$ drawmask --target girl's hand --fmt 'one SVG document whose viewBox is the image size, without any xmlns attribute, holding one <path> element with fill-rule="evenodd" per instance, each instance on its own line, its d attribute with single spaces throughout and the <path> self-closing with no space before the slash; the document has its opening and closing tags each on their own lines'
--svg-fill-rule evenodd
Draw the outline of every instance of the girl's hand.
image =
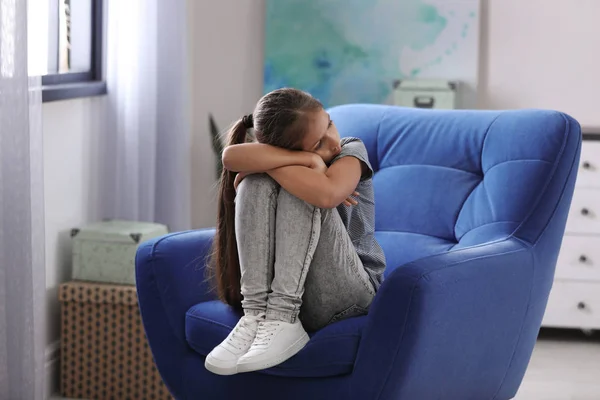
<svg viewBox="0 0 600 400">
<path fill-rule="evenodd" d="M 357 205 L 358 203 L 359 202 L 351 197 L 349 197 L 342 203 L 347 206 Z M 356 191 L 352 193 L 352 196 L 358 197 L 360 194 Z"/>
<path fill-rule="evenodd" d="M 311 160 L 310 168 L 317 171 L 322 173 L 326 173 L 328 168 L 322 158 L 315 153 Z M 354 191 L 350 197 L 343 201 L 343 205 L 349 206 L 358 205 L 358 201 L 353 198 L 352 196 L 356 197 L 360 196 L 358 192 Z"/>
<path fill-rule="evenodd" d="M 237 172 L 234 182 L 234 188 L 236 191 L 237 193 L 237 188 L 238 186 L 245 177 L 249 175 L 249 173 L 243 172 L 239 172 L 238 174 Z"/>
</svg>

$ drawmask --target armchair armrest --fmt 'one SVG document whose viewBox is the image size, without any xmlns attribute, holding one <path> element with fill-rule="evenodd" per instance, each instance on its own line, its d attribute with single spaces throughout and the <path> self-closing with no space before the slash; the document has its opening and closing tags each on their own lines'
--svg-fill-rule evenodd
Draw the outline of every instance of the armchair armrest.
<svg viewBox="0 0 600 400">
<path fill-rule="evenodd" d="M 144 318 L 150 324 L 155 322 L 161 325 L 168 323 L 174 334 L 180 340 L 185 341 L 185 316 L 190 307 L 201 302 L 216 299 L 216 294 L 211 289 L 205 273 L 205 268 L 214 235 L 214 228 L 205 230 L 188 231 L 169 234 L 144 243 L 139 248 L 136 255 L 136 282 L 141 312 Z M 158 310 L 154 307 L 150 309 L 146 307 L 150 297 L 160 298 L 160 308 L 164 309 L 166 319 L 154 320 Z"/>
<path fill-rule="evenodd" d="M 186 378 L 181 375 L 182 365 L 188 358 L 197 356 L 188 345 L 185 338 L 185 316 L 190 307 L 198 303 L 216 299 L 216 294 L 212 290 L 205 274 L 205 267 L 212 243 L 215 229 L 208 229 L 173 233 L 147 241 L 139 247 L 136 256 L 136 284 L 140 310 L 144 327 L 148 341 L 160 373 L 171 393 L 178 397 L 184 396 L 174 390 L 184 387 L 180 381 Z"/>
<path fill-rule="evenodd" d="M 522 367 L 513 365 L 519 342 L 523 340 L 532 340 L 530 351 L 538 331 L 524 327 L 530 302 L 538 301 L 537 306 L 546 307 L 541 296 L 535 300 L 531 295 L 534 284 L 534 262 L 531 248 L 517 239 L 510 238 L 506 240 L 458 250 L 418 260 L 397 268 L 384 282 L 371 307 L 355 365 L 356 382 L 374 382 L 374 385 L 361 385 L 353 388 L 356 398 L 393 399 L 494 399 L 502 387 L 507 376 L 518 377 L 519 373 L 508 374 L 509 369 Z M 524 372 L 531 353 L 526 358 Z"/>
</svg>

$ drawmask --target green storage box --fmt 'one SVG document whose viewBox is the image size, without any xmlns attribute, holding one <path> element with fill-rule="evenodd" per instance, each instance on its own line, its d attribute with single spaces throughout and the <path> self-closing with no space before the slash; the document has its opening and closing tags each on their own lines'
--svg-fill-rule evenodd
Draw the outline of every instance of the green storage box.
<svg viewBox="0 0 600 400">
<path fill-rule="evenodd" d="M 401 80 L 394 82 L 394 104 L 398 106 L 433 109 L 453 109 L 457 108 L 457 98 L 458 82 L 442 80 Z"/>
<path fill-rule="evenodd" d="M 95 223 L 79 228 L 73 229 L 71 233 L 73 243 L 73 268 L 72 276 L 73 280 L 132 285 L 135 285 L 135 268 L 134 264 L 136 251 L 139 245 L 145 241 L 168 233 L 167 227 L 163 224 L 117 220 L 110 220 L 102 222 Z"/>
</svg>

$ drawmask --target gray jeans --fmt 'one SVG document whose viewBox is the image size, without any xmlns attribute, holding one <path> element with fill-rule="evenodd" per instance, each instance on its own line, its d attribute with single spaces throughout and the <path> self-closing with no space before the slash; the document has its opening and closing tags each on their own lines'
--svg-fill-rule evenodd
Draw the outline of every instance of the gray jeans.
<svg viewBox="0 0 600 400">
<path fill-rule="evenodd" d="M 291 195 L 266 174 L 255 174 L 246 177 L 238 187 L 236 198 L 235 228 L 241 271 L 241 291 L 244 298 L 242 304 L 246 315 L 255 315 L 266 312 L 267 318 L 294 323 L 298 317 L 307 331 L 314 331 L 330 323 L 345 318 L 365 314 L 371 304 L 375 291 L 336 209 L 319 209 Z"/>
</svg>

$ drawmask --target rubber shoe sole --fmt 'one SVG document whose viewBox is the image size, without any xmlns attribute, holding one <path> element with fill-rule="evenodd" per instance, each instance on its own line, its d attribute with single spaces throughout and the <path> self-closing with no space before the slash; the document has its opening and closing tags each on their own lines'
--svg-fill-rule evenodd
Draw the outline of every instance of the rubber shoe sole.
<svg viewBox="0 0 600 400">
<path fill-rule="evenodd" d="M 221 361 L 213 358 L 214 357 L 207 356 L 205 362 L 205 368 L 209 371 L 215 374 L 220 375 L 226 376 L 233 375 L 238 373 L 238 369 L 237 364 L 229 367 L 220 366 L 216 364 Z"/>
<path fill-rule="evenodd" d="M 252 362 L 242 363 L 237 363 L 237 373 L 249 372 L 267 369 L 278 365 L 284 362 L 295 355 L 306 346 L 310 339 L 308 334 L 304 333 L 304 335 L 299 339 L 291 345 L 279 356 L 268 360 Z"/>
</svg>

